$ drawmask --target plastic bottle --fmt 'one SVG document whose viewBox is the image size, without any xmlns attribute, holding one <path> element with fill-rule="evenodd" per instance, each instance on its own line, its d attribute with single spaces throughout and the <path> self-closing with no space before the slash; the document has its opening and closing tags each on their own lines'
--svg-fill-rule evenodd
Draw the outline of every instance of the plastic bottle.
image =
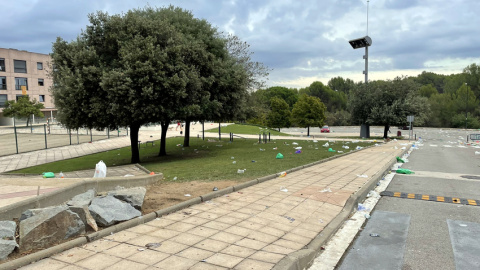
<svg viewBox="0 0 480 270">
<path fill-rule="evenodd" d="M 62 171 L 59 173 L 59 177 L 61 178 L 64 178 L 64 175 Z"/>
</svg>

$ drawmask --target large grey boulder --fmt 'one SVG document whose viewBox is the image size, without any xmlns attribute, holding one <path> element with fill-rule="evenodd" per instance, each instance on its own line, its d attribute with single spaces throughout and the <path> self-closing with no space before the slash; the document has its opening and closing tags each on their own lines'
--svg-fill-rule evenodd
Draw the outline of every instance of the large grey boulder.
<svg viewBox="0 0 480 270">
<path fill-rule="evenodd" d="M 104 197 L 98 197 L 93 199 L 89 208 L 90 212 L 94 218 L 98 225 L 105 227 L 112 225 L 119 222 L 129 220 L 136 217 L 141 216 L 141 212 L 136 209 L 129 204 L 121 201 L 117 199 L 112 196 L 106 196 Z"/>
<path fill-rule="evenodd" d="M 7 258 L 9 254 L 11 254 L 18 245 L 16 242 L 15 237 L 16 227 L 16 223 L 12 221 L 0 221 L 0 260 L 3 260 Z"/>
<path fill-rule="evenodd" d="M 80 218 L 85 225 L 89 224 L 88 225 L 95 231 L 98 231 L 98 227 L 96 223 L 89 210 L 87 205 L 83 205 L 85 206 L 69 206 L 69 209 L 73 212 L 79 215 Z"/>
<path fill-rule="evenodd" d="M 68 200 L 67 205 L 72 206 L 77 206 L 81 207 L 86 205 L 87 206 L 90 204 L 94 197 L 95 197 L 96 193 L 94 189 L 91 189 L 86 192 L 75 196 L 69 201 Z"/>
<path fill-rule="evenodd" d="M 122 188 L 118 188 L 114 191 L 110 191 L 108 194 L 122 201 L 126 202 L 130 204 L 138 210 L 141 210 L 144 200 L 146 192 L 146 189 L 143 187 L 133 187 L 135 188 L 130 188 L 126 189 Z"/>
<path fill-rule="evenodd" d="M 35 209 L 35 214 L 32 216 L 21 221 L 19 225 L 20 237 L 20 251 L 26 251 L 34 249 L 41 249 L 49 247 L 63 240 L 80 235 L 85 233 L 85 225 L 77 214 L 69 210 L 67 205 L 63 205 L 39 209 Z"/>
</svg>

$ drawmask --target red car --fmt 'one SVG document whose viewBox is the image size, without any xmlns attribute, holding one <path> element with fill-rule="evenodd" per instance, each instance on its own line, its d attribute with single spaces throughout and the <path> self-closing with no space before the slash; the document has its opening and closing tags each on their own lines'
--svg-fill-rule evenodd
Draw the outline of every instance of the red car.
<svg viewBox="0 0 480 270">
<path fill-rule="evenodd" d="M 321 129 L 321 133 L 330 133 L 330 128 L 327 126 L 323 126 Z"/>
</svg>

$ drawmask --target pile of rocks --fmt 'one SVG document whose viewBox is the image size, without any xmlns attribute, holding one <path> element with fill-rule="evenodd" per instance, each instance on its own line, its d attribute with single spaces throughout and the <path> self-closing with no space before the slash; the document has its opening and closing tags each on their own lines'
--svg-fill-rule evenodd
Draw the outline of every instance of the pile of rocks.
<svg viewBox="0 0 480 270">
<path fill-rule="evenodd" d="M 95 231 L 98 231 L 98 226 L 102 227 L 106 227 L 141 216 L 141 211 L 146 191 L 145 187 L 138 187 L 125 189 L 118 186 L 114 191 L 97 195 L 95 190 L 90 190 L 82 194 L 76 196 L 69 201 L 62 205 L 38 209 L 30 209 L 22 213 L 19 219 L 18 245 L 16 239 L 17 223 L 13 221 L 0 221 L 0 260 L 4 260 L 17 248 L 22 252 L 39 249 L 47 248 L 67 239 L 76 237 L 85 234 L 89 227 Z"/>
</svg>

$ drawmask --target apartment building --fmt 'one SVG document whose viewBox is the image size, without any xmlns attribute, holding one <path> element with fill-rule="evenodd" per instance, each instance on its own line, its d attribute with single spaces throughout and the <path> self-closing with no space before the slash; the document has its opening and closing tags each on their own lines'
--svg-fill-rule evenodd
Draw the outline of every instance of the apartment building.
<svg viewBox="0 0 480 270">
<path fill-rule="evenodd" d="M 34 99 L 44 104 L 45 109 L 42 110 L 46 118 L 53 117 L 56 111 L 54 107 L 53 99 L 48 89 L 52 86 L 52 80 L 47 73 L 50 71 L 51 59 L 49 55 L 18 50 L 16 49 L 8 49 L 0 48 L 0 126 L 9 125 L 13 125 L 13 119 L 4 117 L 2 111 L 7 100 L 18 100 L 18 98 L 26 94 L 32 100 Z"/>
</svg>

